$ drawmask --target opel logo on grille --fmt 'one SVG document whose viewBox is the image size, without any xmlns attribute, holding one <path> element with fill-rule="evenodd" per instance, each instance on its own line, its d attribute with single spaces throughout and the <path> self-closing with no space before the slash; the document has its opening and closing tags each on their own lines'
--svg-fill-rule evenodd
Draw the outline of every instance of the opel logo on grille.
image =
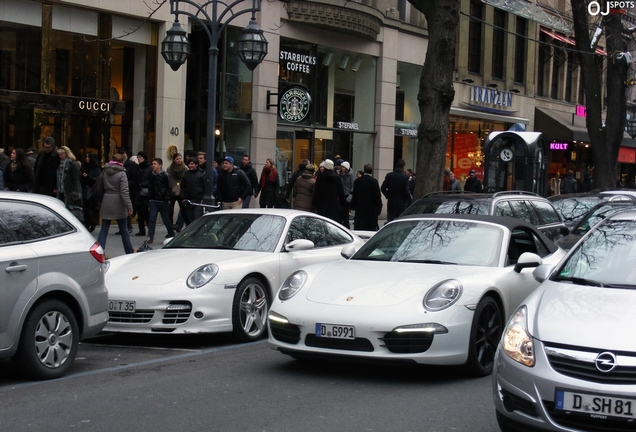
<svg viewBox="0 0 636 432">
<path fill-rule="evenodd" d="M 616 357 L 613 353 L 609 352 L 603 352 L 598 355 L 595 360 L 595 365 L 598 370 L 605 373 L 612 371 L 617 365 L 617 361 Z"/>
</svg>

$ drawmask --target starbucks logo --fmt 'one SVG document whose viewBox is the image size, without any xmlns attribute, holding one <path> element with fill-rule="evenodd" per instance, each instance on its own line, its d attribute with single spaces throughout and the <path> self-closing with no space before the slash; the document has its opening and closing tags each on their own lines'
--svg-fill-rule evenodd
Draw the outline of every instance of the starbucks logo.
<svg viewBox="0 0 636 432">
<path fill-rule="evenodd" d="M 292 123 L 297 123 L 305 119 L 309 112 L 311 104 L 311 98 L 308 92 L 301 88 L 291 88 L 284 92 L 279 101 L 279 114 L 282 119 Z"/>
</svg>

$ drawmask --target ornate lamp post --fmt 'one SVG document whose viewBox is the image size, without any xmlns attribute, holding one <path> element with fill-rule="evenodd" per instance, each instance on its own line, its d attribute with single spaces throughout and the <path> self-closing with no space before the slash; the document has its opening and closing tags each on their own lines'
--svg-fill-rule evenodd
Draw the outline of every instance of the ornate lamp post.
<svg viewBox="0 0 636 432">
<path fill-rule="evenodd" d="M 209 61 L 207 115 L 206 159 L 210 159 L 207 169 L 208 183 L 204 204 L 214 204 L 214 197 L 212 192 L 213 178 L 213 167 L 211 160 L 215 151 L 215 137 L 217 80 L 218 48 L 219 40 L 227 25 L 237 17 L 251 12 L 252 16 L 248 26 L 244 28 L 237 44 L 238 55 L 250 71 L 262 62 L 267 53 L 267 42 L 263 35 L 263 31 L 256 22 L 255 17 L 256 12 L 260 11 L 261 0 L 251 0 L 251 8 L 244 5 L 248 0 L 236 0 L 226 4 L 221 0 L 209 0 L 202 4 L 197 3 L 192 0 L 170 0 L 171 13 L 175 15 L 175 21 L 162 43 L 162 55 L 167 63 L 175 72 L 186 61 L 190 54 L 191 46 L 186 33 L 182 28 L 178 20 L 179 14 L 184 15 L 200 23 L 208 36 L 210 44 L 208 53 Z"/>
</svg>

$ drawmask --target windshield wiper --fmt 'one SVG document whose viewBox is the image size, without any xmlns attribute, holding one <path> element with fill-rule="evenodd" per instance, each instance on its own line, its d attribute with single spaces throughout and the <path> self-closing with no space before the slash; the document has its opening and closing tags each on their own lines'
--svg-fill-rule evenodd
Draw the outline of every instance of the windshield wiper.
<svg viewBox="0 0 636 432">
<path fill-rule="evenodd" d="M 576 284 L 589 286 L 600 287 L 605 287 L 608 286 L 600 282 L 589 279 L 584 278 L 572 277 L 562 277 L 558 276 L 553 279 L 555 281 L 570 281 Z"/>
<path fill-rule="evenodd" d="M 402 260 L 399 262 L 416 263 L 439 264 L 444 265 L 457 265 L 457 263 L 438 260 L 424 259 L 420 260 Z"/>
</svg>

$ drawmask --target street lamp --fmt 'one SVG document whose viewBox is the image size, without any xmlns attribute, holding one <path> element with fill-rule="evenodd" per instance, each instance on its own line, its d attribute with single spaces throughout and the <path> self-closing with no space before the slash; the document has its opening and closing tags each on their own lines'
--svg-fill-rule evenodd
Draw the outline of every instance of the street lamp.
<svg viewBox="0 0 636 432">
<path fill-rule="evenodd" d="M 228 24 L 237 17 L 249 13 L 253 14 L 249 23 L 243 30 L 237 44 L 238 55 L 247 67 L 251 71 L 262 62 L 267 53 L 267 41 L 263 35 L 263 31 L 258 25 L 255 18 L 256 12 L 260 11 L 261 0 L 251 0 L 251 7 L 245 7 L 244 3 L 249 0 L 236 0 L 227 4 L 220 0 L 209 0 L 202 4 L 197 3 L 192 0 L 170 0 L 171 13 L 175 15 L 175 21 L 162 42 L 162 55 L 168 65 L 175 71 L 187 60 L 191 51 L 191 46 L 186 33 L 181 26 L 178 19 L 180 13 L 200 23 L 208 36 L 210 44 L 208 52 L 208 86 L 206 144 L 206 159 L 210 159 L 206 164 L 206 170 L 208 182 L 204 199 L 204 204 L 215 204 L 212 189 L 214 179 L 212 159 L 215 151 L 216 99 L 217 85 L 218 42 Z M 234 10 L 242 5 L 243 9 Z M 181 5 L 185 5 L 183 9 L 179 9 Z"/>
</svg>

